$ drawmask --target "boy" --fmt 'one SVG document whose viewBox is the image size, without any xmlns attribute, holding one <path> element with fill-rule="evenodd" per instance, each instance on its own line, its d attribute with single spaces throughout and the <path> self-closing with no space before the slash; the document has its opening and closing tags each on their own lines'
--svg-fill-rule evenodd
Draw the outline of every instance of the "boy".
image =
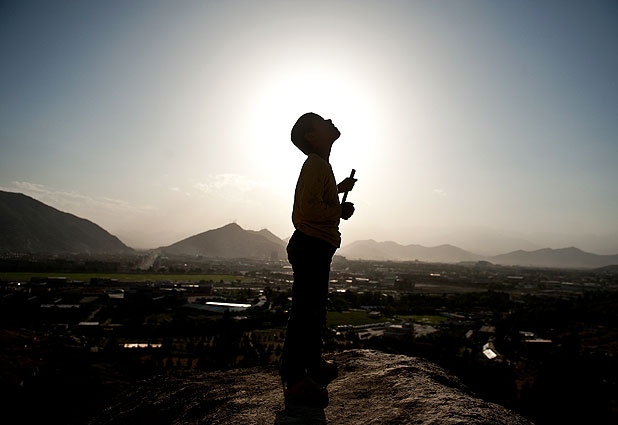
<svg viewBox="0 0 618 425">
<path fill-rule="evenodd" d="M 325 407 L 328 403 L 327 384 L 337 376 L 337 368 L 333 363 L 324 361 L 321 356 L 321 334 L 326 321 L 326 308 L 331 259 L 341 242 L 338 226 L 341 218 L 348 220 L 354 212 L 354 205 L 349 202 L 339 203 L 338 193 L 352 190 L 357 179 L 348 177 L 337 186 L 329 160 L 330 152 L 333 144 L 341 135 L 330 119 L 326 120 L 314 113 L 308 113 L 301 116 L 293 127 L 291 134 L 292 142 L 307 156 L 300 173 L 295 192 L 292 220 L 296 229 L 287 246 L 288 257 L 293 269 L 292 305 L 288 322 L 280 369 L 286 403 L 309 405 Z"/>
</svg>

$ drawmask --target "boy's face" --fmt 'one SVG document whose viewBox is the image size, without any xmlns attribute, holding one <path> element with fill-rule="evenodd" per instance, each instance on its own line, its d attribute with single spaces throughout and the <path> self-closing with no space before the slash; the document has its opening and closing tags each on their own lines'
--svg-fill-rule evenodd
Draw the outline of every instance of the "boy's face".
<svg viewBox="0 0 618 425">
<path fill-rule="evenodd" d="M 330 119 L 326 120 L 317 114 L 313 118 L 312 122 L 313 124 L 313 130 L 305 134 L 307 139 L 314 149 L 327 146 L 329 147 L 339 138 L 341 134 L 338 129 L 334 125 Z"/>
</svg>

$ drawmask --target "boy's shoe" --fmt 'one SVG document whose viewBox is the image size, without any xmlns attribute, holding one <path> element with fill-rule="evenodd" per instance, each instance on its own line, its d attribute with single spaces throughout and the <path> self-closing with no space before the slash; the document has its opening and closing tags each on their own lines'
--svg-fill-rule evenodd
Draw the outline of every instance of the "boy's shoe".
<svg viewBox="0 0 618 425">
<path fill-rule="evenodd" d="M 285 403 L 287 404 L 325 408 L 328 404 L 328 393 L 325 387 L 317 383 L 306 374 L 305 377 L 299 382 L 284 389 L 284 393 Z"/>
<path fill-rule="evenodd" d="M 325 386 L 325 387 L 338 377 L 338 369 L 337 365 L 333 361 L 327 360 L 323 360 L 319 370 L 312 375 L 313 380 L 319 384 Z"/>
</svg>

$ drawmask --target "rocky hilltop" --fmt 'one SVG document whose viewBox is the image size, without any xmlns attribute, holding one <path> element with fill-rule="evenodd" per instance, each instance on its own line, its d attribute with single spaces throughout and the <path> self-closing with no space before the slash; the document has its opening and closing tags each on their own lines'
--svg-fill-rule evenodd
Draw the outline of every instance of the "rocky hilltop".
<svg viewBox="0 0 618 425">
<path fill-rule="evenodd" d="M 366 350 L 349 350 L 328 356 L 339 364 L 340 376 L 329 386 L 330 404 L 326 409 L 298 408 L 285 408 L 277 370 L 262 368 L 237 369 L 223 372 L 197 372 L 158 376 L 142 382 L 130 390 L 118 395 L 104 411 L 91 421 L 90 425 L 113 424 L 273 424 L 277 425 L 298 424 L 486 424 L 531 424 L 527 420 L 503 407 L 479 399 L 455 377 L 427 360 Z"/>
</svg>

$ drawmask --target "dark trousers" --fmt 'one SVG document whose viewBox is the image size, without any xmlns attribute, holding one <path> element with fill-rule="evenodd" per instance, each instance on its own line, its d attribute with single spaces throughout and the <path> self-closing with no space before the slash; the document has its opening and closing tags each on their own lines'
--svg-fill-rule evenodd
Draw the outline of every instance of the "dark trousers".
<svg viewBox="0 0 618 425">
<path fill-rule="evenodd" d="M 292 304 L 288 321 L 280 368 L 282 380 L 291 385 L 301 380 L 307 372 L 311 376 L 318 371 L 322 361 L 321 357 L 322 345 L 322 332 L 326 322 L 326 305 L 327 301 L 330 266 L 336 248 L 327 242 L 315 237 L 309 236 L 296 230 L 291 238 L 287 247 L 288 259 L 292 266 L 293 271 Z"/>
</svg>

